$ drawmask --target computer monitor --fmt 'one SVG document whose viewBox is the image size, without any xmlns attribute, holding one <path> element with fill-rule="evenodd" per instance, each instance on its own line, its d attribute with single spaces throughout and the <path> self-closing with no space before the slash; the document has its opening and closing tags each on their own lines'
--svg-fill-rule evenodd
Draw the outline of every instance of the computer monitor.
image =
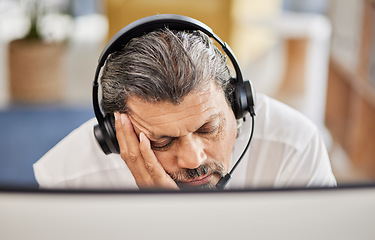
<svg viewBox="0 0 375 240">
<path fill-rule="evenodd" d="M 267 189 L 215 192 L 171 192 L 97 191 L 71 191 L 16 189 L 1 189 L 0 194 L 0 239 L 88 239 L 92 240 L 99 239 L 244 239 L 352 239 L 371 240 L 375 239 L 374 219 L 375 215 L 375 185 L 320 189 Z"/>
</svg>

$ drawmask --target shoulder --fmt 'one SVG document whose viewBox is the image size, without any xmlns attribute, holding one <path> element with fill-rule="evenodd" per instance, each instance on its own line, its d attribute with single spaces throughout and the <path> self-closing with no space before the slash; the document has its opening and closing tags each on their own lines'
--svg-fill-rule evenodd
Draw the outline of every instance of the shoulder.
<svg viewBox="0 0 375 240">
<path fill-rule="evenodd" d="M 317 128 L 308 118 L 296 110 L 276 100 L 258 93 L 256 105 L 256 119 L 254 129 L 254 134 L 252 146 L 250 147 L 251 153 L 248 169 L 249 173 L 248 178 L 251 184 L 255 186 L 264 184 L 276 187 L 287 186 L 328 186 L 335 185 L 335 180 L 331 170 L 328 154 Z"/>
<path fill-rule="evenodd" d="M 96 140 L 93 133 L 93 128 L 97 123 L 96 119 L 94 118 L 89 120 L 73 131 L 58 143 L 33 165 L 35 176 L 41 187 L 52 187 L 60 185 L 61 187 L 66 182 L 72 182 L 72 180 L 94 175 L 107 170 L 112 170 L 118 168 L 123 168 L 124 164 L 120 157 L 116 155 L 105 155 Z"/>
<path fill-rule="evenodd" d="M 308 143 L 308 140 L 318 132 L 317 127 L 305 116 L 301 113 L 283 103 L 262 94 L 257 94 L 256 103 L 256 130 L 254 134 L 254 138 L 278 142 L 292 146 L 299 149 L 305 148 Z"/>
<path fill-rule="evenodd" d="M 316 126 L 304 115 L 296 110 L 277 100 L 262 94 L 258 94 L 256 99 L 256 130 L 254 133 L 254 138 L 261 139 L 267 141 L 279 142 L 281 143 L 300 150 L 305 148 L 308 143 L 310 142 L 312 137 L 317 134 L 318 131 Z"/>
</svg>

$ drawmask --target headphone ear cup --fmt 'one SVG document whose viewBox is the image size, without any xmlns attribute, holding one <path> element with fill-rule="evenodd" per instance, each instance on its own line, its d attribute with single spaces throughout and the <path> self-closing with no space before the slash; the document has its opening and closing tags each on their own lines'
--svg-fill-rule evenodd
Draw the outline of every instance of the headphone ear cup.
<svg viewBox="0 0 375 240">
<path fill-rule="evenodd" d="M 106 114 L 102 123 L 95 126 L 94 127 L 94 135 L 102 149 L 105 154 L 116 153 L 120 153 L 119 148 L 119 147 L 116 136 L 115 123 L 114 115 L 112 114 Z"/>
<path fill-rule="evenodd" d="M 108 134 L 108 144 L 111 151 L 111 153 L 120 153 L 119 148 L 118 142 L 116 136 L 115 121 L 114 114 L 112 113 L 110 114 L 106 114 L 104 122 L 105 127 Z"/>
<path fill-rule="evenodd" d="M 240 119 L 242 118 L 249 112 L 251 116 L 255 116 L 254 103 L 253 93 L 250 81 L 245 81 L 242 83 L 237 83 L 234 78 L 234 88 L 233 97 L 232 108 L 235 115 L 236 119 Z"/>
<path fill-rule="evenodd" d="M 245 80 L 247 81 L 244 81 L 244 85 L 247 101 L 247 110 L 253 118 L 256 114 L 255 113 L 255 93 L 252 86 L 250 81 L 249 80 Z"/>
<path fill-rule="evenodd" d="M 244 86 L 236 81 L 236 79 L 232 79 L 233 87 L 234 87 L 233 96 L 232 108 L 235 115 L 236 119 L 240 119 L 243 118 L 247 111 L 247 103 L 246 94 Z"/>
</svg>

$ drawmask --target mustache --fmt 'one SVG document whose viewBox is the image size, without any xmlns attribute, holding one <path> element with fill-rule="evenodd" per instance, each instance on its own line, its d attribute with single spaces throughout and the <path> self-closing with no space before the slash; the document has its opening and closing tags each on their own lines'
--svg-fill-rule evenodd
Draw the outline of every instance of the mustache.
<svg viewBox="0 0 375 240">
<path fill-rule="evenodd" d="M 172 173 L 168 173 L 169 175 L 176 183 L 184 181 L 192 180 L 199 177 L 206 175 L 218 175 L 221 177 L 225 176 L 226 172 L 224 167 L 222 164 L 216 163 L 205 163 L 194 169 L 182 169 L 176 172 Z"/>
</svg>

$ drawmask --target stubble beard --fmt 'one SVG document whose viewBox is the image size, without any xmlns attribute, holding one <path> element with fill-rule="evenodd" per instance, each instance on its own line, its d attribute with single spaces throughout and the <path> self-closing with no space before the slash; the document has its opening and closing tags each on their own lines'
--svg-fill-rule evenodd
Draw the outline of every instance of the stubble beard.
<svg viewBox="0 0 375 240">
<path fill-rule="evenodd" d="M 216 185 L 220 178 L 225 176 L 226 171 L 223 165 L 219 163 L 207 163 L 201 165 L 197 168 L 193 169 L 182 169 L 172 174 L 169 174 L 181 190 L 195 190 L 199 191 L 204 190 L 202 191 L 209 190 L 216 190 Z M 211 175 L 211 178 L 209 182 L 201 185 L 193 186 L 184 183 L 184 181 L 192 180 L 206 175 Z"/>
</svg>

